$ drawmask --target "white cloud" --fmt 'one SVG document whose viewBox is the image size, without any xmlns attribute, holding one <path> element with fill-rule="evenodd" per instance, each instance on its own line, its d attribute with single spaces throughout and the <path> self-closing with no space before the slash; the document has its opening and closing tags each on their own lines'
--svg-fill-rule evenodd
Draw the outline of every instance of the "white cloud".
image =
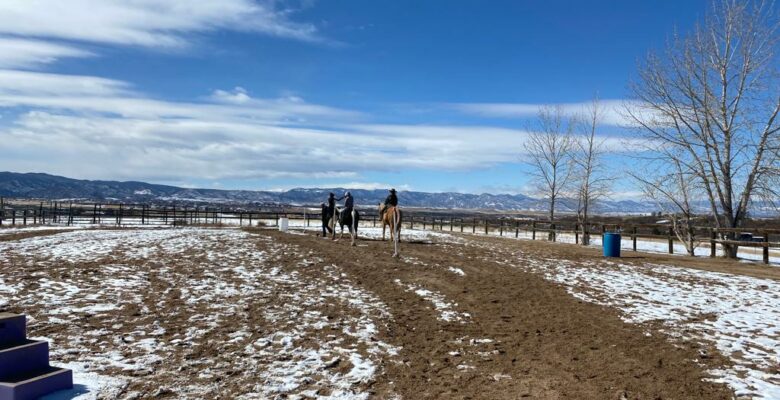
<svg viewBox="0 0 780 400">
<path fill-rule="evenodd" d="M 236 87 L 231 91 L 219 90 L 215 90 L 210 97 L 215 101 L 223 103 L 240 104 L 245 104 L 251 101 L 251 97 L 250 97 L 245 89 L 241 87 Z"/>
<path fill-rule="evenodd" d="M 550 105 L 559 106 L 563 109 L 566 114 L 573 115 L 586 113 L 587 109 L 591 104 L 591 102 L 583 102 L 579 103 L 538 104 L 522 103 L 454 103 L 446 104 L 446 107 L 466 114 L 492 118 L 521 118 L 534 117 L 542 107 Z M 631 103 L 624 100 L 600 100 L 599 105 L 602 111 L 602 123 L 609 125 L 632 125 L 631 121 L 624 116 L 624 106 Z"/>
<path fill-rule="evenodd" d="M 277 124 L 304 123 L 313 118 L 319 121 L 338 119 L 356 119 L 361 117 L 361 113 L 308 103 L 298 98 L 262 99 L 250 97 L 246 91 L 238 92 L 216 91 L 224 95 L 212 95 L 207 103 L 171 102 L 147 98 L 133 90 L 130 84 L 122 81 L 88 76 L 66 75 L 24 71 L 0 70 L 0 107 L 21 106 L 35 108 L 67 110 L 77 112 L 113 114 L 129 118 L 181 118 L 196 119 L 207 118 L 214 121 L 232 121 L 243 119 Z M 236 96 L 241 96 L 238 102 Z"/>
<path fill-rule="evenodd" d="M 366 171 L 394 171 L 420 169 L 445 170 L 464 170 L 490 167 L 498 163 L 519 161 L 526 136 L 525 131 L 487 126 L 405 125 L 359 123 L 365 117 L 360 113 L 308 103 L 294 95 L 272 100 L 255 98 L 242 88 L 215 91 L 202 102 L 178 102 L 149 99 L 122 81 L 92 77 L 0 70 L 0 106 L 30 108 L 0 130 L 5 155 L 0 161 L 0 170 L 23 170 L 44 171 L 89 178 L 153 179 L 159 181 L 185 181 L 194 177 L 211 180 L 266 178 L 357 179 Z M 621 138 L 609 138 L 607 147 L 614 149 L 626 149 Z"/>
<path fill-rule="evenodd" d="M 8 105 L 26 105 L 23 99 L 27 99 L 27 105 L 34 105 L 35 101 L 42 101 L 49 97 L 67 98 L 76 97 L 109 97 L 126 96 L 130 94 L 130 85 L 122 81 L 90 76 L 52 74 L 48 73 L 0 69 L 0 96 L 6 97 Z M 11 100 L 17 97 L 21 100 Z"/>
<path fill-rule="evenodd" d="M 0 4 L 0 35 L 6 35 L 137 46 L 172 48 L 186 46 L 190 34 L 221 30 L 231 30 L 253 32 L 279 37 L 312 42 L 324 41 L 314 25 L 291 21 L 284 10 L 276 10 L 274 1 L 230 0 L 168 0 L 164 1 L 152 0 L 3 0 Z"/>
<path fill-rule="evenodd" d="M 94 56 L 93 53 L 73 46 L 37 40 L 22 39 L 16 38 L 6 38 L 0 37 L 0 68 L 22 68 L 37 67 L 43 65 L 52 63 L 61 58 L 74 57 L 87 57 Z"/>
</svg>

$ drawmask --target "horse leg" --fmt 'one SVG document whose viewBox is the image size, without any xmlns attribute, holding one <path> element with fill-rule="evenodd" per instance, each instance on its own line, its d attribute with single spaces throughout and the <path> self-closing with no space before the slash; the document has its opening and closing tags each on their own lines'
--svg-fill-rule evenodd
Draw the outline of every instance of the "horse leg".
<svg viewBox="0 0 780 400">
<path fill-rule="evenodd" d="M 358 221 L 357 214 L 356 216 L 356 211 L 353 210 L 351 214 L 352 218 L 350 228 L 350 233 L 352 237 L 352 241 L 351 245 L 356 246 L 355 242 L 357 237 Z"/>
<path fill-rule="evenodd" d="M 391 227 L 394 232 L 393 239 L 394 248 L 394 252 L 393 257 L 398 257 L 399 253 L 398 245 L 400 234 L 400 215 L 398 210 L 394 210 L 393 221 L 393 226 Z"/>
</svg>

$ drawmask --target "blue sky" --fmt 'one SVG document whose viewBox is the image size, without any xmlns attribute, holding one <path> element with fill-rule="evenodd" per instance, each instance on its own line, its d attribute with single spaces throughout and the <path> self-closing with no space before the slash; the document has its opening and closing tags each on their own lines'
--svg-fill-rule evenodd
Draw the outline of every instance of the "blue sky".
<svg viewBox="0 0 780 400">
<path fill-rule="evenodd" d="M 633 153 L 626 150 L 633 134 L 614 111 L 627 97 L 626 85 L 636 70 L 637 63 L 649 50 L 661 48 L 675 28 L 685 33 L 706 12 L 709 1 L 295 1 L 224 0 L 220 1 L 39 1 L 7 0 L 0 3 L 0 144 L 4 148 L 0 170 L 50 173 L 78 178 L 136 180 L 200 187 L 263 189 L 321 186 L 394 187 L 425 191 L 531 192 L 521 149 L 529 120 L 541 104 L 561 104 L 573 113 L 597 93 L 609 110 L 599 133 L 612 140 L 607 162 L 616 172 L 631 164 Z M 635 191 L 628 180 L 616 182 L 615 197 L 632 197 Z"/>
</svg>

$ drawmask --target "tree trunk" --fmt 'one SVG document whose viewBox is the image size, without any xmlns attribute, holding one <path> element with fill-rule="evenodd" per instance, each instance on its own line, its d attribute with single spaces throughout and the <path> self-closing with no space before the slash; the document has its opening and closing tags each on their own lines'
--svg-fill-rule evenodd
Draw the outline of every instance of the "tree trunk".
<svg viewBox="0 0 780 400">
<path fill-rule="evenodd" d="M 555 197 L 551 196 L 549 215 L 549 219 L 550 227 L 551 229 L 552 227 L 554 223 L 554 217 Z M 554 236 L 554 232 L 551 230 L 548 233 L 548 241 L 553 241 Z"/>
</svg>

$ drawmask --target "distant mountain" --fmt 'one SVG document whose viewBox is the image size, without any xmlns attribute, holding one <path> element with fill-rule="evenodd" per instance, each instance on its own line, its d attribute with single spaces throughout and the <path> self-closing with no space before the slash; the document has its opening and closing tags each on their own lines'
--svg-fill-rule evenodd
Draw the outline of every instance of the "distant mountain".
<svg viewBox="0 0 780 400">
<path fill-rule="evenodd" d="M 307 189 L 299 188 L 281 192 L 238 190 L 194 189 L 132 181 L 127 182 L 80 180 L 40 173 L 24 173 L 0 172 L 0 197 L 29 198 L 54 200 L 77 199 L 100 201 L 197 203 L 202 204 L 265 205 L 279 204 L 288 205 L 316 205 L 326 200 L 329 191 L 341 196 L 346 190 L 350 190 L 359 206 L 373 206 L 383 201 L 387 194 L 386 190 L 370 190 L 339 188 Z M 546 201 L 519 194 L 494 194 L 434 193 L 410 191 L 400 191 L 399 196 L 404 206 L 449 209 L 476 209 L 510 211 L 545 211 L 547 206 Z M 595 212 L 620 214 L 637 213 L 647 213 L 657 210 L 653 205 L 634 201 L 604 201 L 595 206 Z M 562 199 L 559 211 L 574 211 L 577 203 L 568 199 Z"/>
</svg>

